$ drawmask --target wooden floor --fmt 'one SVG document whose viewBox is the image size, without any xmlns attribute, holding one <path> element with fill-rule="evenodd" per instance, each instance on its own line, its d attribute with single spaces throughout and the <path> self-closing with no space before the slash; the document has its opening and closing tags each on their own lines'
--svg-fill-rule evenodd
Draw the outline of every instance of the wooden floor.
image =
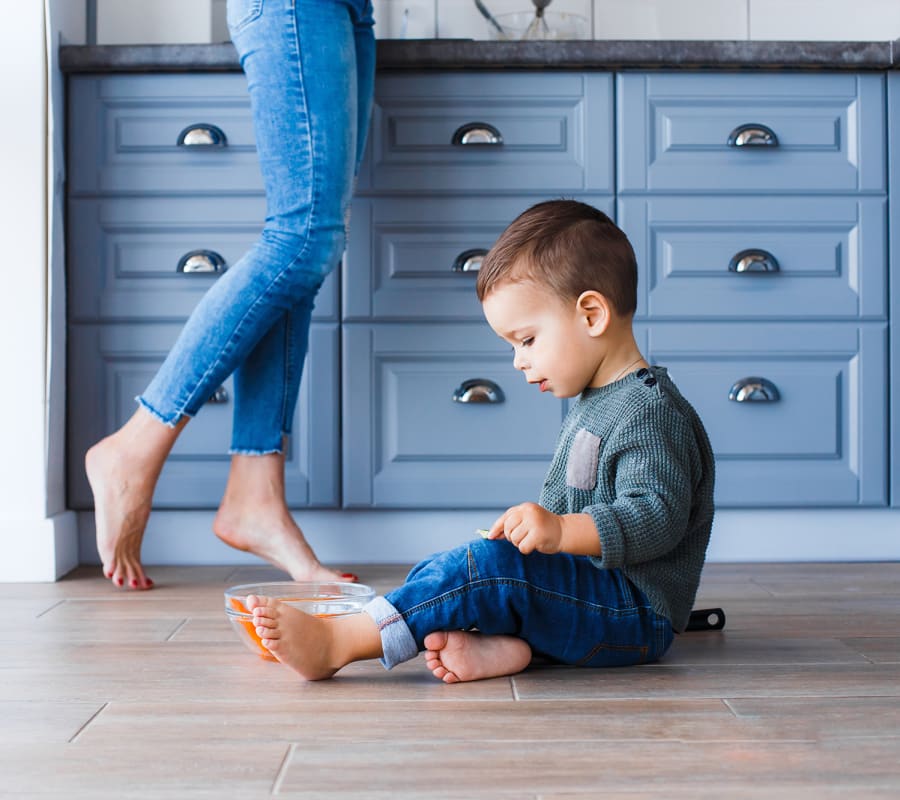
<svg viewBox="0 0 900 800">
<path fill-rule="evenodd" d="M 83 568 L 57 584 L 0 584 L 0 797 L 131 798 L 253 798 L 273 795 L 310 798 L 534 798 L 558 800 L 604 796 L 698 798 L 897 798 L 900 794 L 900 564 L 830 565 L 708 565 L 697 606 L 723 606 L 728 618 L 725 632 L 682 634 L 662 664 L 608 671 L 539 666 L 514 677 L 452 686 L 435 681 L 419 659 L 386 673 L 377 661 L 350 666 L 331 681 L 303 684 L 284 667 L 255 658 L 237 640 L 224 618 L 222 590 L 232 584 L 284 577 L 263 567 L 156 568 L 150 572 L 158 587 L 146 595 L 115 590 L 97 576 L 97 568 Z M 403 567 L 346 565 L 382 592 L 403 579 Z"/>
</svg>

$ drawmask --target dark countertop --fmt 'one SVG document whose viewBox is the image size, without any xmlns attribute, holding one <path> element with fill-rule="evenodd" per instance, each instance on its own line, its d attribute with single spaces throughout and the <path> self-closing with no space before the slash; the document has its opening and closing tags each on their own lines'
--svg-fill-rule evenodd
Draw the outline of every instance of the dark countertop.
<svg viewBox="0 0 900 800">
<path fill-rule="evenodd" d="M 542 67 L 556 69 L 742 69 L 877 70 L 900 69 L 900 40 L 879 42 L 835 42 L 741 41 L 607 40 L 537 42 L 500 42 L 451 39 L 426 40 L 379 40 L 377 44 L 378 69 L 530 69 Z M 60 64 L 63 72 L 171 72 L 194 71 L 208 72 L 239 71 L 240 67 L 233 45 L 229 43 L 182 45 L 123 45 L 63 46 L 60 50 Z"/>
</svg>

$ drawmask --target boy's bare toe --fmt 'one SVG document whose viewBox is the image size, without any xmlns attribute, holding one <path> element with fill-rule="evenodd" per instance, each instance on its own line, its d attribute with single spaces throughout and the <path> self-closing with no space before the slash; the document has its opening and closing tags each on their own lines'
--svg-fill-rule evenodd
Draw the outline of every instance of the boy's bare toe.
<svg viewBox="0 0 900 800">
<path fill-rule="evenodd" d="M 270 597 L 262 595 L 248 595 L 245 600 L 245 607 L 255 616 L 274 618 L 276 608 L 277 608 L 278 601 Z"/>
</svg>

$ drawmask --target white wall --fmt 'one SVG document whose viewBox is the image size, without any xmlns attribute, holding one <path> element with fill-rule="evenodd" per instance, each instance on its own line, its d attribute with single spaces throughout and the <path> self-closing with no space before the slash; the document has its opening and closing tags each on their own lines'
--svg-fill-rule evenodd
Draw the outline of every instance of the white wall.
<svg viewBox="0 0 900 800">
<path fill-rule="evenodd" d="M 552 0 L 550 11 L 583 15 L 589 36 L 598 39 L 643 39 L 868 40 L 881 41 L 900 38 L 900 0 Z M 97 0 L 97 43 L 173 43 L 223 41 L 228 37 L 224 22 L 225 0 Z M 377 35 L 384 38 L 488 38 L 488 27 L 471 0 L 374 0 Z M 495 15 L 533 8 L 528 0 L 483 0 Z M 84 0 L 70 0 L 76 6 Z"/>
<path fill-rule="evenodd" d="M 59 27 L 45 25 L 49 7 L 64 1 L 18 3 L 0 26 L 0 81 L 8 123 L 0 128 L 0 152 L 4 153 L 3 179 L 0 183 L 0 222 L 4 252 L 5 291 L 0 296 L 0 323 L 5 391 L 0 392 L 0 439 L 4 445 L 0 465 L 0 580 L 52 580 L 77 565 L 77 533 L 74 514 L 65 510 L 63 488 L 64 365 L 60 357 L 64 352 L 64 293 L 57 293 L 49 303 L 50 288 L 61 286 L 62 152 L 60 83 L 54 63 Z M 77 2 L 60 15 L 65 24 L 84 32 L 84 13 Z"/>
</svg>

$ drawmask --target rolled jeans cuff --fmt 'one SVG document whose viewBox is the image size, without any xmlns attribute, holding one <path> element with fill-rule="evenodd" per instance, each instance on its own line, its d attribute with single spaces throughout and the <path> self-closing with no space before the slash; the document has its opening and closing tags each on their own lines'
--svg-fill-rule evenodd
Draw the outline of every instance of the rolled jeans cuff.
<svg viewBox="0 0 900 800">
<path fill-rule="evenodd" d="M 418 653 L 418 648 L 415 640 L 409 628 L 399 611 L 383 597 L 379 596 L 370 601 L 362 610 L 374 620 L 380 632 L 383 654 L 381 661 L 385 668 L 389 670 L 399 664 L 414 658 Z"/>
</svg>

